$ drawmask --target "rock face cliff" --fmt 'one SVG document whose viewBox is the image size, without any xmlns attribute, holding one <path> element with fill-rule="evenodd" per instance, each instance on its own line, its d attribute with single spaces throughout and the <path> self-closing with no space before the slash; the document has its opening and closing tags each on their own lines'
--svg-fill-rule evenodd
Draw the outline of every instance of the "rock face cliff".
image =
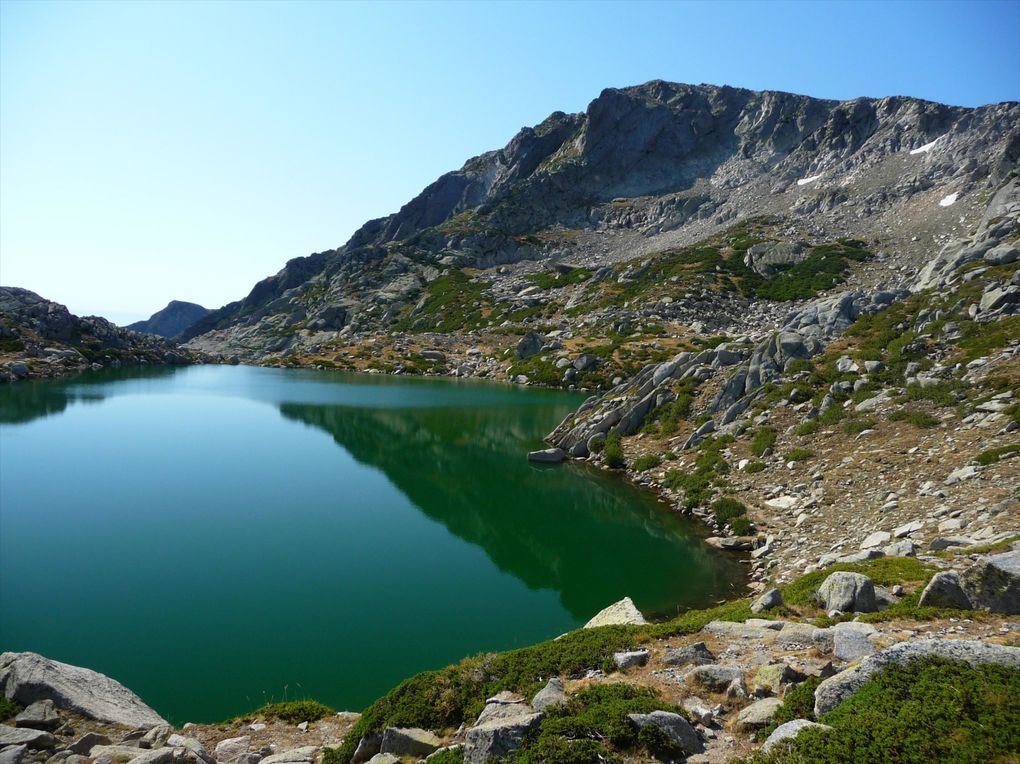
<svg viewBox="0 0 1020 764">
<path fill-rule="evenodd" d="M 132 323 L 124 328 L 132 331 L 157 335 L 168 338 L 172 338 L 181 333 L 197 321 L 207 315 L 211 311 L 198 304 L 174 300 L 161 310 L 153 314 L 149 319 Z"/>
<path fill-rule="evenodd" d="M 258 357 L 316 350 L 379 331 L 450 329 L 429 307 L 430 300 L 471 290 L 450 280 L 461 277 L 477 288 L 458 308 L 476 308 L 456 317 L 459 329 L 481 331 L 502 325 L 518 326 L 542 318 L 597 314 L 604 307 L 603 293 L 584 284 L 553 291 L 525 280 L 544 269 L 582 266 L 615 282 L 680 247 L 694 245 L 764 215 L 772 224 L 770 241 L 743 260 L 762 279 L 804 259 L 814 245 L 848 236 L 878 244 L 889 256 L 868 271 L 872 281 L 900 288 L 950 236 L 975 224 L 988 197 L 1014 172 L 1020 152 L 1020 105 L 1008 102 L 969 110 L 901 97 L 836 102 L 783 93 L 654 81 L 641 86 L 603 91 L 582 114 L 555 113 L 537 126 L 522 129 L 504 148 L 470 159 L 460 170 L 443 175 L 393 215 L 366 223 L 341 248 L 290 261 L 279 273 L 259 283 L 244 300 L 214 311 L 184 332 L 196 347 Z M 666 317 L 692 319 L 682 308 L 695 299 L 678 288 Z M 615 312 L 634 313 L 641 299 Z"/>
</svg>

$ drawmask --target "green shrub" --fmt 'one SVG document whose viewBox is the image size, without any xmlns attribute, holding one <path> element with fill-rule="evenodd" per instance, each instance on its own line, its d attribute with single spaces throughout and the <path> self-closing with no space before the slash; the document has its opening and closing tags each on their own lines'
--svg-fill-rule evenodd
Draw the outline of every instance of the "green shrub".
<svg viewBox="0 0 1020 764">
<path fill-rule="evenodd" d="M 1014 762 L 1020 745 L 1020 669 L 995 665 L 970 666 L 965 663 L 927 657 L 904 666 L 890 665 L 863 685 L 856 693 L 818 721 L 834 727 L 831 731 L 805 730 L 791 743 L 766 756 L 759 754 L 750 759 L 757 764 L 794 764 L 800 762 L 815 764 L 870 764 L 874 762 L 896 762 L 904 764 L 970 764 L 974 762 Z"/>
<path fill-rule="evenodd" d="M 600 436 L 592 439 L 589 444 L 589 448 L 591 452 L 596 454 L 600 453 L 604 450 L 606 442 L 606 437 Z"/>
<path fill-rule="evenodd" d="M 944 381 L 927 386 L 923 386 L 917 383 L 912 383 L 906 387 L 905 399 L 911 401 L 929 400 L 939 406 L 945 407 L 954 405 L 959 401 L 956 394 L 962 385 L 957 381 Z"/>
<path fill-rule="evenodd" d="M 766 465 L 762 462 L 751 462 L 744 467 L 744 471 L 751 474 L 757 473 L 762 471 L 766 469 Z"/>
<path fill-rule="evenodd" d="M 812 451 L 802 448 L 796 448 L 787 453 L 786 460 L 789 462 L 803 461 L 811 458 L 815 455 Z"/>
<path fill-rule="evenodd" d="M 849 269 L 849 260 L 859 261 L 867 259 L 870 255 L 862 246 L 860 241 L 842 240 L 838 242 L 814 247 L 806 259 L 787 268 L 758 286 L 755 292 L 759 297 L 771 300 L 788 300 L 809 298 L 843 281 Z"/>
<path fill-rule="evenodd" d="M 647 454 L 640 457 L 633 462 L 632 468 L 638 472 L 642 472 L 660 466 L 662 462 L 661 457 L 655 454 Z"/>
<path fill-rule="evenodd" d="M 0 721 L 5 721 L 16 716 L 24 710 L 24 707 L 0 694 Z"/>
<path fill-rule="evenodd" d="M 464 751 L 463 747 L 450 748 L 443 749 L 432 754 L 428 757 L 429 764 L 463 764 L 464 758 Z"/>
<path fill-rule="evenodd" d="M 997 463 L 1002 455 L 1009 453 L 1014 453 L 1020 451 L 1020 444 L 1011 444 L 981 452 L 975 459 L 979 464 L 987 466 Z"/>
<path fill-rule="evenodd" d="M 805 436 L 817 433 L 821 428 L 821 424 L 817 418 L 816 418 L 801 424 L 796 431 L 798 435 Z"/>
<path fill-rule="evenodd" d="M 746 515 L 746 506 L 737 500 L 728 497 L 716 500 L 712 503 L 711 508 L 716 519 L 721 523 L 726 523 L 735 518 Z"/>
<path fill-rule="evenodd" d="M 845 418 L 846 412 L 842 406 L 837 405 L 833 405 L 821 413 L 817 419 L 820 425 L 827 426 L 835 425 Z"/>
<path fill-rule="evenodd" d="M 778 436 L 776 429 L 769 427 L 764 427 L 757 430 L 752 438 L 750 447 L 753 454 L 759 457 L 763 456 L 765 451 L 774 447 Z"/>
<path fill-rule="evenodd" d="M 787 722 L 797 719 L 814 720 L 814 694 L 815 690 L 822 680 L 817 677 L 808 677 L 805 681 L 788 691 L 783 699 L 783 704 L 777 711 L 771 723 L 757 733 L 760 740 L 764 740 L 779 726 Z"/>
<path fill-rule="evenodd" d="M 612 433 L 606 438 L 602 455 L 607 466 L 614 469 L 618 469 L 625 466 L 625 460 L 619 435 Z"/>
<path fill-rule="evenodd" d="M 867 430 L 875 429 L 876 424 L 875 420 L 869 419 L 851 419 L 844 422 L 843 427 L 844 432 L 851 434 L 858 434 Z"/>
<path fill-rule="evenodd" d="M 936 427 L 941 423 L 941 420 L 925 412 L 913 409 L 905 408 L 891 413 L 888 418 L 892 421 L 903 421 L 922 429 L 928 429 Z"/>
<path fill-rule="evenodd" d="M 746 516 L 741 516 L 734 519 L 729 523 L 732 533 L 737 536 L 744 536 L 753 535 L 755 532 L 755 527 Z"/>
<path fill-rule="evenodd" d="M 239 719 L 251 719 L 255 718 L 276 719 L 297 724 L 304 721 L 316 721 L 336 713 L 333 709 L 319 702 L 310 700 L 298 700 L 265 705 L 248 714 L 236 718 Z"/>
</svg>

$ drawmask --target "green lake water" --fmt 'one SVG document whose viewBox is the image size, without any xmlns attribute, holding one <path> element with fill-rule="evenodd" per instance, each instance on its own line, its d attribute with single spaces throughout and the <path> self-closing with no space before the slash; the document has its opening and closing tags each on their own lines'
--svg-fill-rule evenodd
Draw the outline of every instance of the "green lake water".
<svg viewBox="0 0 1020 764">
<path fill-rule="evenodd" d="M 219 720 L 271 701 L 312 697 L 340 709 L 359 710 L 408 675 L 454 662 L 466 655 L 532 644 L 577 627 L 602 608 L 628 594 L 646 614 L 663 616 L 712 603 L 743 588 L 742 565 L 700 542 L 700 528 L 669 511 L 650 494 L 585 465 L 531 466 L 524 455 L 584 398 L 575 394 L 482 383 L 223 366 L 91 372 L 71 379 L 0 386 L 0 650 L 28 650 L 113 675 L 174 723 Z"/>
</svg>

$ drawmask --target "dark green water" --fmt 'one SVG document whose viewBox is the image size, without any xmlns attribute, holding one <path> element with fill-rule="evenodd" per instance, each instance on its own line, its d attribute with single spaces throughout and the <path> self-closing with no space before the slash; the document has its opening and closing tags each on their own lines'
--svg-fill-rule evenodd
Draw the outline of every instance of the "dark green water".
<svg viewBox="0 0 1020 764">
<path fill-rule="evenodd" d="M 698 541 L 696 527 L 666 510 L 651 495 L 582 465 L 540 467 L 527 464 L 524 454 L 582 399 L 576 395 L 491 384 L 215 366 L 94 373 L 63 380 L 0 387 L 0 649 L 32 651 L 111 674 L 174 722 L 218 720 L 270 701 L 312 697 L 339 708 L 360 709 L 408 675 L 453 662 L 466 655 L 534 643 L 576 627 L 605 606 L 628 594 L 647 615 L 707 605 L 741 587 L 741 566 Z"/>
</svg>

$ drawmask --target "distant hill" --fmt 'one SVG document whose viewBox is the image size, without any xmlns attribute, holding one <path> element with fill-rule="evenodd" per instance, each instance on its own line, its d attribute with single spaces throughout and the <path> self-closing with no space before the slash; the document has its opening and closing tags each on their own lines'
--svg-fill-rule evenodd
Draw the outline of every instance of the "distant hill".
<svg viewBox="0 0 1020 764">
<path fill-rule="evenodd" d="M 170 338 L 179 334 L 211 311 L 198 304 L 174 300 L 169 303 L 165 308 L 155 313 L 147 320 L 139 321 L 126 326 L 126 329 Z"/>
</svg>

